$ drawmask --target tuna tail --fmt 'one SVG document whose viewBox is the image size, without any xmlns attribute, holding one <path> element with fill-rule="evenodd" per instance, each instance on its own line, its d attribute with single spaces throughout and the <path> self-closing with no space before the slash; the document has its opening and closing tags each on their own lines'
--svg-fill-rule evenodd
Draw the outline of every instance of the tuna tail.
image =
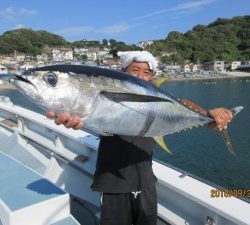
<svg viewBox="0 0 250 225">
<path fill-rule="evenodd" d="M 244 109 L 244 107 L 242 106 L 238 106 L 231 109 L 231 110 L 233 114 L 233 116 L 234 116 L 240 112 L 240 111 Z"/>
<path fill-rule="evenodd" d="M 221 133 L 226 146 L 231 154 L 235 156 L 236 156 L 236 154 L 233 147 L 230 137 L 227 130 L 225 129 L 220 132 Z M 236 107 L 232 109 L 231 110 L 233 114 L 233 117 L 237 114 L 243 109 L 245 108 L 243 106 L 239 106 L 237 107 Z"/>
</svg>

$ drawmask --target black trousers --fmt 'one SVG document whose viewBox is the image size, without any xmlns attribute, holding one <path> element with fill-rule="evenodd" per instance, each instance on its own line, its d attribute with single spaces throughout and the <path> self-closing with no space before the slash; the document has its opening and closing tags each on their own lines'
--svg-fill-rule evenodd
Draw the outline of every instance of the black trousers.
<svg viewBox="0 0 250 225">
<path fill-rule="evenodd" d="M 118 194 L 110 193 L 103 193 L 101 207 L 101 220 L 100 225 L 157 225 L 157 201 L 156 194 L 155 185 L 151 186 L 153 187 L 149 187 L 140 191 L 135 192 Z"/>
</svg>

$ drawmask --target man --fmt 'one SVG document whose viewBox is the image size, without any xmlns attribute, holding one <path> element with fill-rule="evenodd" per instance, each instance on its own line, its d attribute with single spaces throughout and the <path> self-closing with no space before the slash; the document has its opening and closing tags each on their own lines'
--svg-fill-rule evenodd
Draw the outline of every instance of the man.
<svg viewBox="0 0 250 225">
<path fill-rule="evenodd" d="M 101 225 L 157 225 L 157 203 L 155 187 L 156 179 L 152 170 L 152 151 L 154 143 L 153 139 L 148 137 L 142 137 L 120 136 L 115 135 L 101 138 L 98 153 L 97 164 L 92 187 L 93 191 L 97 191 L 102 193 L 101 213 Z M 148 81 L 153 80 L 154 74 L 157 67 L 157 60 L 148 52 L 139 52 L 128 52 L 120 56 L 122 61 L 122 70 L 132 75 Z M 201 113 L 210 115 L 216 121 L 215 125 L 219 130 L 226 129 L 227 124 L 232 118 L 232 114 L 229 110 L 222 108 L 217 108 L 207 111 L 197 106 Z M 56 124 L 64 124 L 67 128 L 79 129 L 83 127 L 83 123 L 79 117 L 71 118 L 67 112 L 55 118 Z M 52 111 L 48 113 L 48 117 L 56 117 Z M 187 104 L 194 104 L 186 100 L 182 100 Z"/>
</svg>

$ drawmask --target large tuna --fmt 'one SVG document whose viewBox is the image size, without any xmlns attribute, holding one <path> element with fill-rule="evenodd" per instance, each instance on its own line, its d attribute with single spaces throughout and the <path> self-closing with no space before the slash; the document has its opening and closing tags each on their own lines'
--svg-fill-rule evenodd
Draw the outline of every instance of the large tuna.
<svg viewBox="0 0 250 225">
<path fill-rule="evenodd" d="M 123 72 L 96 67 L 73 65 L 53 65 L 29 70 L 22 75 L 16 76 L 13 83 L 23 94 L 34 100 L 34 102 L 47 109 L 55 111 L 57 113 L 68 112 L 72 115 L 79 115 L 84 121 L 85 127 L 94 130 L 95 132 L 121 135 L 153 137 L 160 142 L 162 136 L 180 131 L 186 129 L 207 124 L 214 121 L 209 117 L 201 114 L 196 111 L 191 109 L 166 92 L 158 88 L 153 84 Z M 237 107 L 232 110 L 234 114 L 238 112 L 244 107 Z"/>
</svg>

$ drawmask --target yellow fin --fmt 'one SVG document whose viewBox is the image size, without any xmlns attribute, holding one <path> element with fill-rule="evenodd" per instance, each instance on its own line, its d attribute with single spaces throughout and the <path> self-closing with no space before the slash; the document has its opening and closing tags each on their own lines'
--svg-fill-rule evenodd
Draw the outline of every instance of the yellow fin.
<svg viewBox="0 0 250 225">
<path fill-rule="evenodd" d="M 99 131 L 99 134 L 102 136 L 113 136 L 113 134 L 107 132 L 101 131 Z"/>
<path fill-rule="evenodd" d="M 153 137 L 153 138 L 157 143 L 158 144 L 159 144 L 161 148 L 165 150 L 166 152 L 171 153 L 170 149 L 169 149 L 164 140 L 164 137 L 162 136 L 160 137 Z"/>
<path fill-rule="evenodd" d="M 226 145 L 226 146 L 231 154 L 235 156 L 236 156 L 236 154 L 234 150 L 233 145 L 232 145 L 230 137 L 227 130 L 225 129 L 219 132 L 223 135 L 222 136 L 224 141 Z"/>
<path fill-rule="evenodd" d="M 159 88 L 161 85 L 162 84 L 165 82 L 166 82 L 172 78 L 168 77 L 163 77 L 165 78 L 154 79 L 152 82 L 155 86 Z"/>
</svg>

